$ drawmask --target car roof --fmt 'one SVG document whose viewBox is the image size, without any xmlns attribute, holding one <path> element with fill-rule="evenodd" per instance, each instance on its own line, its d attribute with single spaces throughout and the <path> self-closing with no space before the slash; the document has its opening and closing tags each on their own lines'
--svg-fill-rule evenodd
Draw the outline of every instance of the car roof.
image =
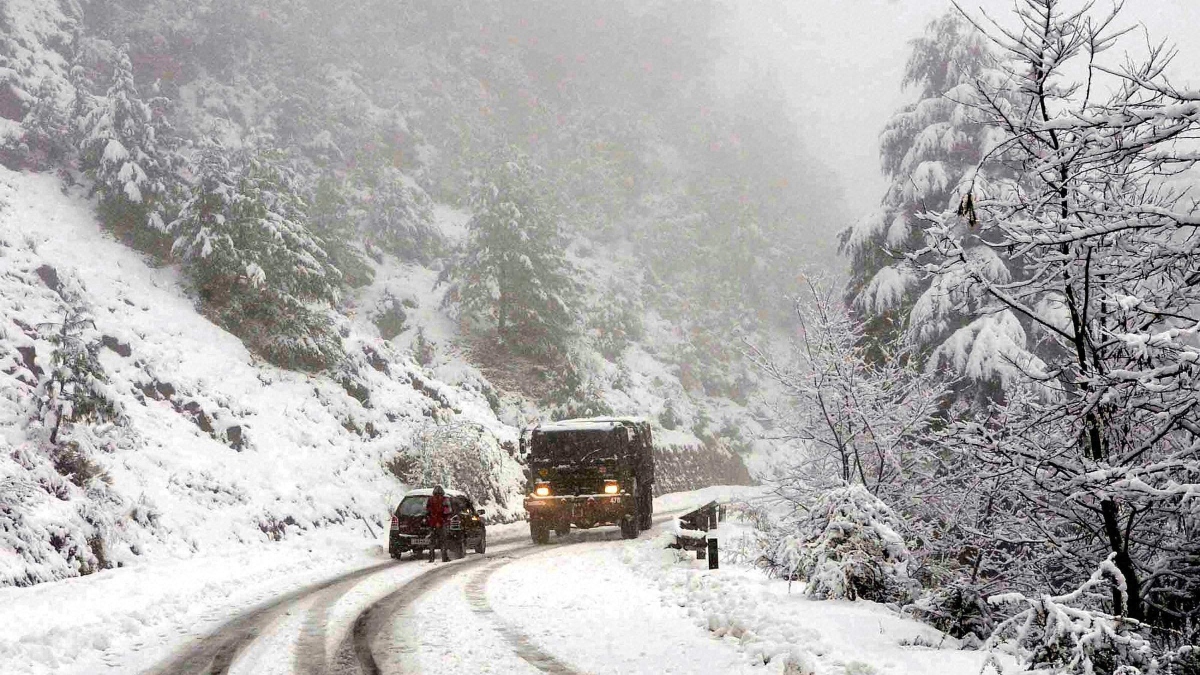
<svg viewBox="0 0 1200 675">
<path fill-rule="evenodd" d="M 418 489 L 411 490 L 405 494 L 405 498 L 412 496 L 423 496 L 427 497 L 433 495 L 433 488 L 420 488 Z M 445 489 L 444 491 L 446 496 L 469 498 L 464 492 L 451 489 Z"/>
</svg>

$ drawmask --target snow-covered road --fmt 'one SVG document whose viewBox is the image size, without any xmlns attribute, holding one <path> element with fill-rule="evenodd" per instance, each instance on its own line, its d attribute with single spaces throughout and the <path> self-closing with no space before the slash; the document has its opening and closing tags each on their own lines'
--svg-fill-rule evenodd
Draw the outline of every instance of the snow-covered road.
<svg viewBox="0 0 1200 675">
<path fill-rule="evenodd" d="M 520 529 L 506 528 L 507 532 L 491 538 L 490 552 L 435 566 L 412 560 L 372 565 L 277 596 L 239 615 L 203 637 L 196 639 L 148 671 L 154 675 L 197 674 L 297 674 L 374 675 L 385 673 L 546 672 L 566 675 L 592 671 L 573 667 L 557 655 L 553 645 L 542 649 L 540 633 L 526 634 L 521 623 L 512 619 L 513 605 L 501 599 L 497 609 L 492 606 L 493 577 L 517 563 L 521 571 L 499 583 L 514 586 L 499 598 L 521 597 L 528 575 L 543 576 L 543 569 L 557 569 L 560 560 L 571 560 L 573 550 L 608 551 L 609 568 L 618 558 L 611 549 L 621 541 L 618 528 L 576 532 L 549 546 L 534 546 Z M 546 584 L 572 584 L 589 593 L 599 592 L 594 588 L 550 575 Z M 659 528 L 673 519 L 670 513 L 655 518 Z M 640 612 L 640 605 L 629 604 L 629 611 Z M 698 641 L 705 637 L 689 627 Z M 663 672 L 658 669 L 620 672 Z M 577 562 L 570 569 L 583 570 Z"/>
<path fill-rule="evenodd" d="M 729 564 L 714 572 L 688 554 L 664 549 L 676 514 L 719 495 L 695 493 L 657 501 L 656 527 L 636 541 L 623 541 L 617 527 L 573 532 L 542 547 L 531 544 L 526 523 L 490 527 L 488 551 L 448 563 L 387 560 L 383 548 L 325 535 L 229 556 L 125 569 L 23 589 L 0 589 L 0 675 L 101 674 L 338 675 L 495 673 L 573 675 L 635 674 L 926 675 L 1009 672 L 1007 659 L 988 667 L 988 652 L 958 650 L 957 642 L 886 607 L 867 602 L 819 602 L 745 565 Z M 738 551 L 738 523 L 729 522 L 717 530 L 731 555 Z"/>
</svg>

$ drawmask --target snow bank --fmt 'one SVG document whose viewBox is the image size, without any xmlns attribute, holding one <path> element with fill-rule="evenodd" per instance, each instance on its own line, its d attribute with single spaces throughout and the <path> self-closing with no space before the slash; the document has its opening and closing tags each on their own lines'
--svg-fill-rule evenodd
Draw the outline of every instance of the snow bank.
<svg viewBox="0 0 1200 675">
<path fill-rule="evenodd" d="M 944 675 L 948 673 L 980 673 L 990 654 L 958 650 L 959 642 L 930 627 L 902 617 L 885 606 L 870 602 L 820 601 L 807 598 L 802 585 L 768 577 L 749 564 L 731 564 L 750 529 L 743 523 L 727 521 L 717 531 L 721 549 L 722 570 L 707 570 L 707 561 L 695 560 L 691 552 L 666 549 L 673 537 L 670 533 L 625 545 L 621 558 L 639 574 L 658 586 L 663 604 L 683 608 L 696 626 L 740 649 L 751 663 L 774 664 L 783 661 L 783 673 L 825 675 L 848 673 L 889 673 L 913 675 Z M 1002 660 L 1006 669 L 1012 660 Z"/>
</svg>

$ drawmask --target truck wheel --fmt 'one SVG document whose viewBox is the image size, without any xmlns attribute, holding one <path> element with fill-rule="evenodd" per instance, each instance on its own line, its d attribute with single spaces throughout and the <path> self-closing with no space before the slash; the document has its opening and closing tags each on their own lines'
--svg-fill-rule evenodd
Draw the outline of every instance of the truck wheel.
<svg viewBox="0 0 1200 675">
<path fill-rule="evenodd" d="M 416 560 L 422 558 L 424 553 L 424 548 L 413 548 L 412 550 L 413 556 L 412 554 L 412 559 Z"/>
<path fill-rule="evenodd" d="M 481 532 L 480 537 L 474 549 L 476 553 L 480 554 L 484 554 L 486 551 L 486 532 Z"/>
<path fill-rule="evenodd" d="M 549 543 L 549 539 L 550 529 L 548 525 L 539 522 L 531 521 L 530 526 L 531 536 L 534 543 L 539 545 L 543 545 Z"/>
<path fill-rule="evenodd" d="M 640 501 L 639 507 L 640 525 L 640 530 L 647 530 L 651 528 L 653 524 L 653 495 L 648 489 Z"/>
<path fill-rule="evenodd" d="M 621 520 L 620 525 L 622 537 L 624 539 L 633 539 L 638 537 L 639 531 L 637 521 L 634 516 L 626 516 Z"/>
<path fill-rule="evenodd" d="M 465 534 L 460 534 L 455 544 L 455 559 L 460 559 L 465 558 Z"/>
<path fill-rule="evenodd" d="M 564 523 L 555 528 L 555 532 L 558 537 L 563 537 L 567 536 L 570 532 L 570 523 Z"/>
</svg>

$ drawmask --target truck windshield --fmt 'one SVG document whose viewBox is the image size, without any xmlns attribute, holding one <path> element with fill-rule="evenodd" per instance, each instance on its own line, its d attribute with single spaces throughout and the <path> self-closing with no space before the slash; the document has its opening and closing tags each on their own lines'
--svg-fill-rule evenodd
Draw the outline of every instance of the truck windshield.
<svg viewBox="0 0 1200 675">
<path fill-rule="evenodd" d="M 408 516 L 420 516 L 425 514 L 427 498 L 427 496 L 408 496 L 403 499 L 397 510 L 396 515 L 401 517 Z"/>
<path fill-rule="evenodd" d="M 600 431 L 595 430 L 577 431 L 566 430 L 538 433 L 532 439 L 530 461 L 537 465 L 553 465 L 565 463 L 588 463 L 613 460 L 622 456 L 627 452 L 628 440 L 627 432 L 623 427 L 610 430 Z"/>
</svg>

